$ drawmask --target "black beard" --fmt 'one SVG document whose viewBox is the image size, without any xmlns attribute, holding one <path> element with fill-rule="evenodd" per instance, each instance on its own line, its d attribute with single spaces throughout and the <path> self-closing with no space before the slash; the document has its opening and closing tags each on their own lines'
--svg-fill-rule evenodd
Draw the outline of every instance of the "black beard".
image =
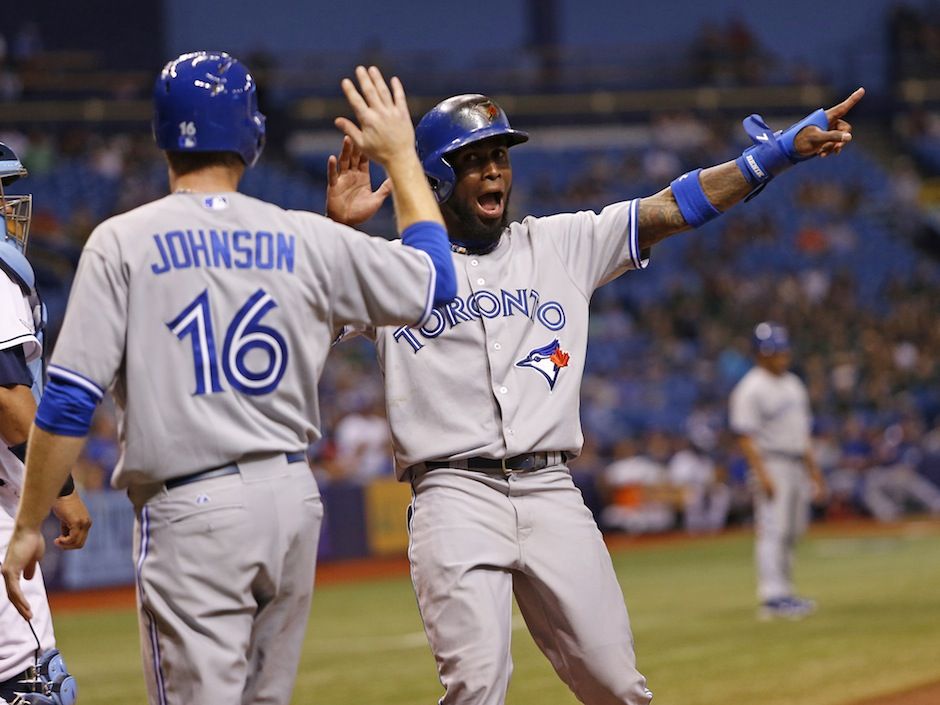
<svg viewBox="0 0 940 705">
<path fill-rule="evenodd" d="M 471 251 L 490 251 L 499 238 L 509 222 L 509 204 L 511 193 L 511 189 L 504 195 L 504 206 L 501 218 L 495 223 L 487 224 L 482 221 L 477 214 L 472 204 L 452 199 L 441 205 L 442 209 L 448 209 L 459 223 L 459 231 L 451 234 L 450 238 L 453 242 L 466 248 Z"/>
</svg>

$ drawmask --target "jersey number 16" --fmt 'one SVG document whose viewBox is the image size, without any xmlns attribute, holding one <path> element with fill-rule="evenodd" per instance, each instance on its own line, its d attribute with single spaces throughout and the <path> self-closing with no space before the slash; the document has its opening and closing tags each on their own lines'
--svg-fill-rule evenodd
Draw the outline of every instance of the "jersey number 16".
<svg viewBox="0 0 940 705">
<path fill-rule="evenodd" d="M 273 328 L 261 324 L 261 319 L 278 304 L 264 289 L 258 289 L 237 312 L 226 330 L 221 357 L 221 370 L 231 387 L 247 395 L 263 395 L 275 390 L 285 373 L 288 360 L 288 347 L 283 337 Z M 220 380 L 220 367 L 209 302 L 209 292 L 205 289 L 174 319 L 165 325 L 181 340 L 188 336 L 191 340 L 196 382 L 195 395 L 225 391 Z M 266 362 L 261 370 L 248 369 L 246 357 L 253 350 L 257 350 Z"/>
</svg>

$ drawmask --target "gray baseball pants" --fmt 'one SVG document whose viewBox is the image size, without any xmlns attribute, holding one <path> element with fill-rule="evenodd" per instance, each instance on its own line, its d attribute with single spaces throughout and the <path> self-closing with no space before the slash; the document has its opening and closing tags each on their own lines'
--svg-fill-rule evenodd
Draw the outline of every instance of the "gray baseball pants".
<svg viewBox="0 0 940 705">
<path fill-rule="evenodd" d="M 772 456 L 763 460 L 774 486 L 773 496 L 769 498 L 759 489 L 755 495 L 755 527 L 756 531 L 755 554 L 757 573 L 757 590 L 759 600 L 764 601 L 793 596 L 792 571 L 794 551 L 797 540 L 805 531 L 809 522 L 811 492 L 803 461 Z"/>
<path fill-rule="evenodd" d="M 150 705 L 185 705 L 217 703 L 252 705 L 285 705 L 290 701 L 312 597 L 318 539 L 323 510 L 314 477 L 305 462 L 288 463 L 283 454 L 238 463 L 238 473 L 172 488 L 138 488 L 130 493 L 138 514 L 135 549 L 142 658 Z"/>
<path fill-rule="evenodd" d="M 632 636 L 624 598 L 600 532 L 564 465 L 507 476 L 447 468 L 435 469 L 412 479 L 414 497 L 409 512 L 411 573 L 419 607 L 445 691 L 440 705 L 502 705 L 512 670 L 510 647 L 513 594 L 534 640 L 560 676 L 580 700 L 591 705 L 647 705 L 652 696 L 636 667 Z"/>
</svg>

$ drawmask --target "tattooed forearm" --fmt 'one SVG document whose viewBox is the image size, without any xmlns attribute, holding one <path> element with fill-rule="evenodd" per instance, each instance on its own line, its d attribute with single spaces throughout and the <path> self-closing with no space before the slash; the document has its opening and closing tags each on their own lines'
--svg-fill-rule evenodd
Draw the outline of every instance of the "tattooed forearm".
<svg viewBox="0 0 940 705">
<path fill-rule="evenodd" d="M 753 188 L 748 182 L 735 162 L 731 161 L 705 169 L 700 173 L 700 182 L 705 193 L 711 203 L 720 211 L 724 212 L 747 196 Z"/>
<path fill-rule="evenodd" d="M 671 235 L 690 228 L 680 211 L 669 187 L 652 196 L 641 199 L 638 208 L 638 236 L 640 249 L 644 250 Z"/>
<path fill-rule="evenodd" d="M 680 211 L 670 188 L 667 188 L 652 196 L 641 199 L 638 210 L 639 228 L 639 244 L 641 249 L 646 249 L 672 235 L 690 228 Z M 708 199 L 722 213 L 740 201 L 750 192 L 751 188 L 735 162 L 730 161 L 719 165 L 703 169 L 699 176 L 701 185 Z"/>
</svg>

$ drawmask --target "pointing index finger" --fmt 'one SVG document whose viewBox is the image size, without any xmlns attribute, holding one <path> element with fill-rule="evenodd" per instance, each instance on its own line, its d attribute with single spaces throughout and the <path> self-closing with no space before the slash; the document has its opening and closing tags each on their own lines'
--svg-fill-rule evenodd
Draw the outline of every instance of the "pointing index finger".
<svg viewBox="0 0 940 705">
<path fill-rule="evenodd" d="M 831 121 L 842 117 L 848 113 L 861 99 L 865 94 L 865 89 L 860 87 L 853 92 L 850 96 L 840 103 L 826 111 L 827 118 Z"/>
</svg>

